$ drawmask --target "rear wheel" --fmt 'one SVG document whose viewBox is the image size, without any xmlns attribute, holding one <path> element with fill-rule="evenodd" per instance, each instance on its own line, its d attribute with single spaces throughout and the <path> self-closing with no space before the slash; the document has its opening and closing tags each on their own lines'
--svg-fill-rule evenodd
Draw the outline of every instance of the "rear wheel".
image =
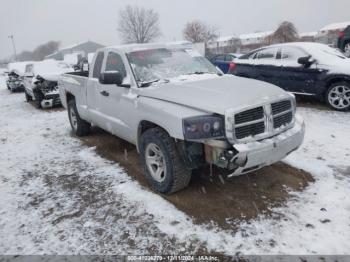
<svg viewBox="0 0 350 262">
<path fill-rule="evenodd" d="M 187 169 L 177 150 L 174 139 L 171 138 L 165 131 L 160 128 L 153 128 L 148 130 L 147 130 L 141 135 L 140 148 L 141 161 L 143 165 L 146 178 L 151 186 L 158 191 L 165 194 L 171 194 L 184 188 L 189 184 L 191 177 L 191 170 Z"/>
<path fill-rule="evenodd" d="M 86 121 L 80 118 L 79 114 L 76 107 L 75 99 L 71 99 L 68 103 L 68 115 L 71 126 L 73 131 L 75 135 L 80 136 L 84 136 L 89 134 L 90 133 L 91 125 Z"/>
<path fill-rule="evenodd" d="M 336 110 L 343 111 L 349 110 L 350 108 L 350 84 L 346 82 L 339 82 L 331 85 L 328 90 L 326 94 L 326 101 L 328 105 L 332 108 Z"/>
</svg>

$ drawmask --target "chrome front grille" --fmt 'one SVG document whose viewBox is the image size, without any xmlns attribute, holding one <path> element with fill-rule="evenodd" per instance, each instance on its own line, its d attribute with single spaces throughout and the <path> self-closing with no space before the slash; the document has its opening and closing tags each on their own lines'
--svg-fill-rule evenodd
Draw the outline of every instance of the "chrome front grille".
<svg viewBox="0 0 350 262">
<path fill-rule="evenodd" d="M 286 99 L 274 103 L 268 104 L 231 114 L 227 120 L 227 128 L 226 133 L 228 140 L 234 143 L 261 140 L 275 135 L 289 128 L 293 124 L 294 114 L 294 110 L 292 100 Z"/>
<path fill-rule="evenodd" d="M 263 122 L 260 122 L 256 123 L 242 126 L 240 127 L 236 127 L 235 130 L 236 138 L 238 139 L 242 139 L 246 137 L 253 136 L 264 133 L 265 129 L 265 123 Z"/>
<path fill-rule="evenodd" d="M 291 123 L 293 118 L 293 113 L 291 111 L 284 114 L 277 116 L 273 118 L 273 125 L 275 129 L 282 127 Z"/>
<path fill-rule="evenodd" d="M 292 108 L 292 104 L 290 100 L 284 100 L 279 102 L 273 103 L 271 104 L 272 114 L 275 115 L 276 115 L 283 112 L 290 110 Z"/>
<path fill-rule="evenodd" d="M 235 124 L 238 125 L 243 123 L 250 122 L 256 120 L 262 119 L 264 116 L 264 112 L 263 107 L 259 107 L 244 111 L 235 115 Z"/>
</svg>

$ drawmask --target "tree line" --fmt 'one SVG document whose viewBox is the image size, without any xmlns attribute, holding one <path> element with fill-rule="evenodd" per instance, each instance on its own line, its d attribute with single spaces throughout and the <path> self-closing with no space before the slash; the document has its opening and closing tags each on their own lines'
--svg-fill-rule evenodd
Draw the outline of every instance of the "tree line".
<svg viewBox="0 0 350 262">
<path fill-rule="evenodd" d="M 159 16 L 157 12 L 152 9 L 146 9 L 142 7 L 128 5 L 119 11 L 119 18 L 117 30 L 123 43 L 146 43 L 153 42 L 162 35 L 160 28 Z M 183 37 L 184 39 L 193 43 L 207 43 L 216 40 L 219 35 L 219 31 L 217 27 L 211 26 L 200 20 L 194 20 L 185 24 L 183 31 Z M 280 24 L 274 33 L 269 36 L 265 39 L 266 44 L 269 44 L 298 41 L 298 33 L 296 28 L 293 23 L 286 21 Z M 40 45 L 32 51 L 24 51 L 17 55 L 17 61 L 38 61 L 43 60 L 46 56 L 55 52 L 59 49 L 60 41 L 50 41 L 41 45 Z M 3 60 L 0 62 L 7 62 Z"/>
<path fill-rule="evenodd" d="M 158 13 L 153 10 L 135 6 L 127 6 L 119 12 L 118 30 L 123 43 L 146 43 L 154 41 L 161 36 L 161 33 Z M 217 39 L 219 34 L 217 27 L 211 26 L 200 20 L 193 20 L 185 24 L 183 31 L 183 35 L 184 39 L 193 43 L 198 43 L 202 42 L 206 43 Z M 267 44 L 290 42 L 296 41 L 299 39 L 297 30 L 293 23 L 284 20 L 278 27 L 275 32 L 265 39 Z"/>
</svg>

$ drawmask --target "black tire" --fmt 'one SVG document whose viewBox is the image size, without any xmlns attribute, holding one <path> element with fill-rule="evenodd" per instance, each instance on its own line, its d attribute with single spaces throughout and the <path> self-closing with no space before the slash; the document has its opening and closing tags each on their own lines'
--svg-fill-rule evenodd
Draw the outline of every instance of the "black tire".
<svg viewBox="0 0 350 262">
<path fill-rule="evenodd" d="M 42 108 L 41 103 L 44 98 L 43 94 L 39 91 L 34 91 L 33 94 L 34 92 L 35 103 L 35 107 L 38 109 Z"/>
<path fill-rule="evenodd" d="M 26 101 L 28 102 L 32 101 L 32 97 L 24 90 L 25 96 Z"/>
<path fill-rule="evenodd" d="M 171 138 L 163 129 L 159 128 L 154 128 L 146 130 L 141 136 L 140 141 L 140 156 L 146 178 L 150 185 L 156 190 L 161 193 L 167 194 L 171 194 L 180 190 L 188 186 L 191 178 L 191 170 L 187 169 L 177 150 L 174 139 Z M 161 151 L 164 157 L 164 161 L 166 166 L 166 172 L 164 172 L 164 176 L 163 181 L 159 182 L 153 178 L 147 165 L 146 160 L 146 149 L 149 144 L 155 144 Z"/>
<path fill-rule="evenodd" d="M 76 106 L 75 99 L 72 99 L 68 101 L 68 115 L 70 124 L 75 135 L 80 136 L 85 136 L 89 134 L 91 130 L 91 124 L 84 120 L 80 117 Z M 72 114 L 71 115 L 72 111 L 75 114 L 76 118 L 76 124 L 74 124 L 71 116 Z"/>
<path fill-rule="evenodd" d="M 344 46 L 342 51 L 344 52 L 345 56 L 350 57 L 350 48 L 349 50 L 350 46 L 350 41 L 346 41 L 348 42 L 344 43 Z"/>
<path fill-rule="evenodd" d="M 337 106 L 336 103 L 331 101 L 332 93 L 336 88 L 340 86 L 345 88 L 345 90 L 350 90 L 350 83 L 346 82 L 342 81 L 344 82 L 337 82 L 330 85 L 325 95 L 325 100 L 328 106 L 333 109 L 339 111 L 346 111 L 350 109 L 350 100 L 348 99 L 350 95 L 350 91 L 348 92 L 346 92 L 346 96 L 347 100 L 343 100 L 344 107 Z"/>
</svg>

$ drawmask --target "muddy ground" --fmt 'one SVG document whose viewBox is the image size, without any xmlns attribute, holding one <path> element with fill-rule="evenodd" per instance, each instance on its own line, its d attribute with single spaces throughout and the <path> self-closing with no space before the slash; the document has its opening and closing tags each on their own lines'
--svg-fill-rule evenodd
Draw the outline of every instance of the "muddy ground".
<svg viewBox="0 0 350 262">
<path fill-rule="evenodd" d="M 185 189 L 170 196 L 163 196 L 180 210 L 193 218 L 196 223 L 205 223 L 212 222 L 224 228 L 230 225 L 230 228 L 237 221 L 248 220 L 256 217 L 260 214 L 271 215 L 279 215 L 270 213 L 270 208 L 282 205 L 289 196 L 288 190 L 302 190 L 307 184 L 313 180 L 311 175 L 301 170 L 296 169 L 284 163 L 280 162 L 250 174 L 231 178 L 225 178 L 228 172 L 220 169 L 214 168 L 212 178 L 208 167 L 204 167 L 193 171 L 192 179 L 189 186 Z M 117 162 L 126 169 L 127 173 L 138 181 L 142 185 L 148 187 L 146 180 L 143 174 L 138 155 L 135 146 L 108 133 L 98 128 L 94 127 L 92 133 L 88 136 L 81 139 L 86 145 L 95 147 L 98 154 L 105 158 Z"/>
<path fill-rule="evenodd" d="M 281 215 L 272 212 L 271 208 L 283 205 L 290 197 L 289 191 L 301 191 L 313 180 L 312 176 L 308 173 L 290 166 L 282 162 L 273 165 L 249 174 L 230 178 L 225 177 L 230 173 L 214 167 L 212 176 L 210 176 L 210 170 L 207 166 L 197 170 L 194 170 L 190 184 L 186 189 L 169 196 L 163 195 L 163 197 L 173 204 L 180 210 L 192 217 L 196 223 L 213 223 L 223 228 L 230 228 L 237 223 L 246 220 L 254 219 L 261 214 L 274 216 L 275 217 Z M 94 127 L 90 135 L 86 137 L 80 138 L 85 144 L 91 147 L 96 147 L 96 152 L 103 157 L 120 164 L 126 171 L 131 176 L 135 179 L 142 185 L 149 188 L 141 167 L 135 146 L 106 132 L 100 128 Z M 298 106 L 317 108 L 321 110 L 326 110 L 329 108 L 313 99 L 307 98 L 298 98 Z M 59 111 L 63 109 L 59 107 L 50 110 Z"/>
</svg>

